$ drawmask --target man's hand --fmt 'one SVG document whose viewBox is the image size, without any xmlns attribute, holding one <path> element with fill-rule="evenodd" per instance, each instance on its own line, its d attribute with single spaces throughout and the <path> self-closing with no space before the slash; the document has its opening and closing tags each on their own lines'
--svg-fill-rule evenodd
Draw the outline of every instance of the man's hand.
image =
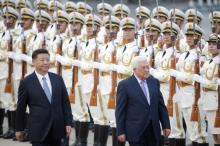
<svg viewBox="0 0 220 146">
<path fill-rule="evenodd" d="M 16 138 L 18 141 L 22 141 L 24 138 L 24 133 L 20 131 L 19 131 L 15 133 Z"/>
<path fill-rule="evenodd" d="M 126 138 L 125 134 L 122 134 L 118 136 L 118 140 L 121 142 L 125 142 Z"/>
<path fill-rule="evenodd" d="M 69 137 L 71 133 L 72 129 L 71 126 L 66 126 L 66 137 Z"/>
<path fill-rule="evenodd" d="M 171 130 L 169 129 L 163 129 L 163 133 L 164 137 L 168 137 L 170 134 Z"/>
</svg>

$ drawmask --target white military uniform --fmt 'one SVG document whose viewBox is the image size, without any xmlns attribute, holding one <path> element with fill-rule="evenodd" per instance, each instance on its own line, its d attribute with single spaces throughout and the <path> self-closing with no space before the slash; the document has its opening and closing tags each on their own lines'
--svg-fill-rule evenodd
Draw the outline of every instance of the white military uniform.
<svg viewBox="0 0 220 146">
<path fill-rule="evenodd" d="M 80 122 L 87 122 L 89 121 L 89 117 L 87 109 L 87 104 L 89 103 L 91 94 L 93 87 L 94 83 L 93 68 L 93 60 L 94 52 L 96 48 L 96 45 L 95 38 L 91 39 L 89 39 L 86 43 L 82 44 L 81 55 L 81 64 L 82 82 L 82 90 L 83 104 L 85 115 L 84 119 L 80 119 Z M 94 122 L 94 124 L 97 124 L 97 106 L 89 106 L 91 114 L 93 118 Z"/>
<path fill-rule="evenodd" d="M 202 90 L 202 95 L 201 99 L 203 103 L 203 107 L 205 111 L 208 122 L 209 129 L 212 135 L 213 134 L 220 134 L 220 128 L 216 128 L 214 125 L 214 123 L 216 115 L 216 111 L 218 107 L 218 92 L 216 91 L 218 87 L 217 82 L 218 69 L 219 61 L 219 55 L 207 60 L 204 64 L 200 71 L 201 72 L 201 76 L 199 80 L 201 84 Z"/>
<path fill-rule="evenodd" d="M 6 80 L 8 76 L 8 62 L 7 58 L 8 54 L 7 45 L 9 44 L 7 44 L 10 39 L 10 33 L 13 41 L 13 45 L 15 41 L 18 36 L 16 29 L 12 29 L 14 30 L 10 30 L 10 32 L 8 30 L 0 34 L 1 38 L 0 45 L 0 73 L 1 71 L 0 80 L 0 87 L 1 85 L 0 94 L 0 108 L 10 109 L 12 108 L 13 110 L 13 107 L 11 107 L 15 101 L 14 102 L 14 98 L 13 94 L 5 93 L 4 88 L 6 84 Z"/>
<path fill-rule="evenodd" d="M 205 137 L 207 136 L 206 130 L 205 117 L 204 113 L 202 110 L 202 104 L 201 102 L 197 103 L 199 104 L 200 114 L 200 121 L 198 122 L 194 122 L 190 120 L 192 109 L 192 105 L 194 102 L 194 86 L 191 84 L 193 83 L 192 79 L 194 72 L 195 61 L 197 58 L 197 52 L 196 48 L 189 50 L 189 51 L 182 54 L 181 55 L 178 62 L 176 66 L 178 71 L 176 74 L 176 78 L 178 83 L 179 88 L 178 92 L 178 97 L 180 97 L 180 101 L 183 115 L 184 118 L 187 126 L 187 131 L 189 135 L 190 140 L 193 141 L 200 143 L 205 143 L 206 141 Z"/>
</svg>

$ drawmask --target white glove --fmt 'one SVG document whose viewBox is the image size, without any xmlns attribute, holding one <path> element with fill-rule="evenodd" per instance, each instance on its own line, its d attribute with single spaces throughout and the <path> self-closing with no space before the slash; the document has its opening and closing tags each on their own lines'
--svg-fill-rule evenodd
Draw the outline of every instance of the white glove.
<svg viewBox="0 0 220 146">
<path fill-rule="evenodd" d="M 73 60 L 72 63 L 73 66 L 76 66 L 81 67 L 81 61 L 79 60 Z"/>
<path fill-rule="evenodd" d="M 178 72 L 176 70 L 172 69 L 171 68 L 169 72 L 170 76 L 175 77 L 177 76 Z"/>
<path fill-rule="evenodd" d="M 8 52 L 8 58 L 15 59 L 15 53 L 13 51 L 9 51 L 11 52 Z"/>
<path fill-rule="evenodd" d="M 55 56 L 56 61 L 61 63 L 62 61 L 62 56 L 58 54 L 56 54 L 56 58 Z"/>
<path fill-rule="evenodd" d="M 201 83 L 202 79 L 202 77 L 197 74 L 194 74 L 192 78 L 193 81 Z"/>
<path fill-rule="evenodd" d="M 97 62 L 93 62 L 93 68 L 98 69 L 100 69 L 101 63 Z"/>
<path fill-rule="evenodd" d="M 117 71 L 117 65 L 115 64 L 111 64 L 110 66 L 110 70 L 118 72 Z"/>
<path fill-rule="evenodd" d="M 117 68 L 117 72 L 123 74 L 127 74 L 129 72 L 124 66 L 120 65 L 118 65 Z"/>
<path fill-rule="evenodd" d="M 22 57 L 21 55 L 23 54 L 15 54 L 14 60 L 19 63 L 21 63 Z"/>
<path fill-rule="evenodd" d="M 220 78 L 217 79 L 217 84 L 220 85 Z"/>
</svg>

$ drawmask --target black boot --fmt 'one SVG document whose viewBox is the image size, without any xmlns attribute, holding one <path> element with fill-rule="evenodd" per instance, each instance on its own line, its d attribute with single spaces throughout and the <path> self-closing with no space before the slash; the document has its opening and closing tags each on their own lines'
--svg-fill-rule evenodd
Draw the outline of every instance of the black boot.
<svg viewBox="0 0 220 146">
<path fill-rule="evenodd" d="M 192 144 L 192 146 L 198 146 L 198 143 L 193 141 Z"/>
<path fill-rule="evenodd" d="M 4 116 L 5 110 L 1 108 L 0 109 L 0 138 L 4 137 L 3 136 L 3 126 Z"/>
<path fill-rule="evenodd" d="M 99 141 L 98 146 L 106 146 L 107 145 L 108 135 L 109 130 L 108 132 L 109 126 L 100 126 L 99 129 Z"/>
<path fill-rule="evenodd" d="M 209 146 L 209 143 L 198 143 L 197 146 Z"/>
<path fill-rule="evenodd" d="M 112 146 L 117 146 L 117 141 L 116 128 L 112 128 Z"/>
<path fill-rule="evenodd" d="M 178 146 L 180 145 L 176 145 L 176 139 L 174 138 L 170 138 L 168 139 L 169 141 L 169 146 Z"/>
<path fill-rule="evenodd" d="M 214 146 L 220 146 L 220 144 L 214 144 Z"/>
<path fill-rule="evenodd" d="M 12 120 L 12 111 L 7 111 L 8 123 L 8 131 L 7 132 L 3 134 L 3 138 L 5 139 L 9 139 L 14 137 L 14 132 L 12 124 L 13 123 Z"/>
<path fill-rule="evenodd" d="M 176 139 L 176 146 L 185 146 L 186 145 L 185 141 L 187 140 L 184 139 Z"/>
<path fill-rule="evenodd" d="M 78 146 L 87 146 L 87 141 L 89 130 L 89 122 L 80 122 L 79 130 L 79 134 L 78 139 L 79 137 L 79 141 L 77 145 Z"/>
<path fill-rule="evenodd" d="M 94 141 L 93 146 L 98 146 L 99 140 L 100 140 L 99 137 L 99 129 L 100 125 L 94 124 Z"/>
</svg>

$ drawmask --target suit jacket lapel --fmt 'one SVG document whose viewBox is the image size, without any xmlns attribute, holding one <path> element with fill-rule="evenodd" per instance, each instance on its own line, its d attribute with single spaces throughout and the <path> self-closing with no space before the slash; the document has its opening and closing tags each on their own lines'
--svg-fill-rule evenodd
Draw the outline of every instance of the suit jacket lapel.
<svg viewBox="0 0 220 146">
<path fill-rule="evenodd" d="M 37 85 L 33 87 L 37 87 L 40 92 L 40 93 L 42 96 L 42 97 L 46 98 L 47 102 L 48 100 L 49 105 L 50 103 L 44 91 L 44 90 L 41 85 L 39 81 L 35 72 L 33 74 L 33 84 Z"/>
<path fill-rule="evenodd" d="M 144 94 L 135 76 L 133 74 L 131 78 L 132 79 L 134 87 L 136 88 L 137 93 L 139 93 L 140 97 L 144 102 L 145 103 L 149 106 L 147 99 Z"/>
</svg>

